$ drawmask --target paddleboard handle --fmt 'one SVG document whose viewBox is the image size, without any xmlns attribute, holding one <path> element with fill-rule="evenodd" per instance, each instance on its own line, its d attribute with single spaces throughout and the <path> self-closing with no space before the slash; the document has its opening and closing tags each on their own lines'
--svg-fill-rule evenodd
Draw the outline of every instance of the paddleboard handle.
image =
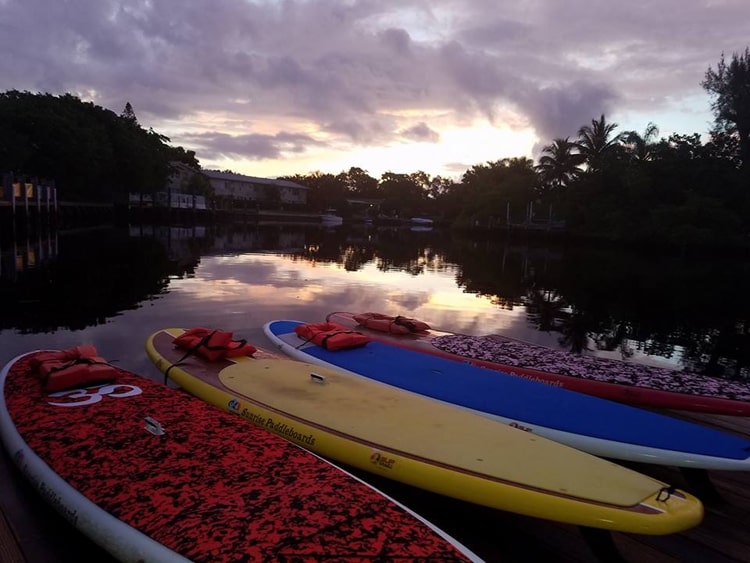
<svg viewBox="0 0 750 563">
<path fill-rule="evenodd" d="M 155 435 L 164 435 L 165 431 L 161 423 L 151 417 L 145 417 L 145 429 L 149 432 Z"/>
<path fill-rule="evenodd" d="M 661 489 L 658 493 L 656 497 L 656 501 L 667 501 L 677 489 L 673 486 L 669 486 Z"/>
<path fill-rule="evenodd" d="M 311 371 L 310 376 L 312 381 L 319 384 L 325 384 L 326 380 L 325 376 L 312 372 Z"/>
</svg>

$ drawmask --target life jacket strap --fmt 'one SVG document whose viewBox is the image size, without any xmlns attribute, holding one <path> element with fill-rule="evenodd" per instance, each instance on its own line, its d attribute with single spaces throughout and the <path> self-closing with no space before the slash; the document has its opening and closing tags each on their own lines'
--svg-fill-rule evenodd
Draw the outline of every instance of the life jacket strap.
<svg viewBox="0 0 750 563">
<path fill-rule="evenodd" d="M 166 384 L 170 370 L 181 364 L 192 355 L 198 355 L 209 361 L 214 361 L 224 358 L 229 358 L 243 356 L 251 356 L 258 350 L 244 339 L 234 340 L 232 333 L 218 330 L 196 327 L 185 331 L 179 336 L 173 339 L 173 343 L 176 347 L 186 349 L 185 353 L 180 359 L 173 363 L 165 370 L 164 379 Z"/>
<path fill-rule="evenodd" d="M 187 351 L 180 359 L 173 363 L 165 370 L 164 375 L 164 384 L 166 385 L 168 380 L 169 372 L 175 367 L 179 365 L 186 359 L 193 354 L 202 346 L 206 344 L 211 337 L 216 331 L 214 330 L 201 338 L 191 347 Z"/>
</svg>

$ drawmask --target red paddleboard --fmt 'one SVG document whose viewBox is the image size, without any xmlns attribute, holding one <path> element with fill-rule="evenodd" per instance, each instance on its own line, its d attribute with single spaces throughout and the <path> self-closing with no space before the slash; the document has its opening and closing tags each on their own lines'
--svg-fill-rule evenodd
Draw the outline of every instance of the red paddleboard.
<svg viewBox="0 0 750 563">
<path fill-rule="evenodd" d="M 475 561 L 480 559 L 455 540 L 391 498 L 329 462 L 269 432 L 176 389 L 117 368 L 104 372 L 102 380 L 50 393 L 45 390 L 32 361 L 42 353 L 32 352 L 9 361 L 0 374 L 0 433 L 11 458 L 44 499 L 76 527 L 121 561 L 302 561 L 328 559 L 340 561 L 404 560 Z"/>
<path fill-rule="evenodd" d="M 671 409 L 726 415 L 750 416 L 750 383 L 726 380 L 698 374 L 589 356 L 582 356 L 531 344 L 499 336 L 469 336 L 431 329 L 404 334 L 371 329 L 359 323 L 352 312 L 335 312 L 327 315 L 326 320 L 357 330 L 374 339 L 545 383 L 619 402 L 641 407 Z"/>
</svg>

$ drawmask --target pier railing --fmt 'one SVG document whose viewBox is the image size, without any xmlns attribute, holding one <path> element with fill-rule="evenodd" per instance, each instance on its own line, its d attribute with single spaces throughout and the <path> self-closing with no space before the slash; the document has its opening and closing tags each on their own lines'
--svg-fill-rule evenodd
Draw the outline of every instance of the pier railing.
<svg viewBox="0 0 750 563">
<path fill-rule="evenodd" d="M 27 228 L 37 224 L 55 222 L 58 212 L 58 195 L 54 182 L 34 178 L 18 177 L 6 173 L 2 175 L 2 180 L 0 184 L 0 227 Z"/>
<path fill-rule="evenodd" d="M 56 212 L 58 206 L 57 191 L 53 181 L 41 181 L 37 179 L 23 179 L 15 178 L 9 174 L 3 174 L 0 186 L 0 204 L 10 207 L 14 215 L 18 213 L 30 214 L 33 209 L 49 212 Z"/>
</svg>

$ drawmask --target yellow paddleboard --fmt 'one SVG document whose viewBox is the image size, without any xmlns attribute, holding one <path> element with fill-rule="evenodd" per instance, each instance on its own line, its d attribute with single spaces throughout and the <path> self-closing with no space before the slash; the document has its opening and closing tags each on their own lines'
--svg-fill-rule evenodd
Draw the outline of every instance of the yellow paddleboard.
<svg viewBox="0 0 750 563">
<path fill-rule="evenodd" d="M 401 482 L 455 498 L 498 509 L 571 524 L 642 534 L 672 534 L 698 525 L 704 510 L 699 500 L 686 492 L 670 489 L 665 483 L 602 459 L 502 423 L 389 386 L 311 364 L 260 354 L 265 359 L 243 358 L 210 362 L 192 355 L 180 361 L 186 352 L 171 345 L 174 337 L 180 335 L 183 329 L 165 329 L 149 337 L 146 350 L 157 367 L 185 390 L 325 457 Z"/>
</svg>

